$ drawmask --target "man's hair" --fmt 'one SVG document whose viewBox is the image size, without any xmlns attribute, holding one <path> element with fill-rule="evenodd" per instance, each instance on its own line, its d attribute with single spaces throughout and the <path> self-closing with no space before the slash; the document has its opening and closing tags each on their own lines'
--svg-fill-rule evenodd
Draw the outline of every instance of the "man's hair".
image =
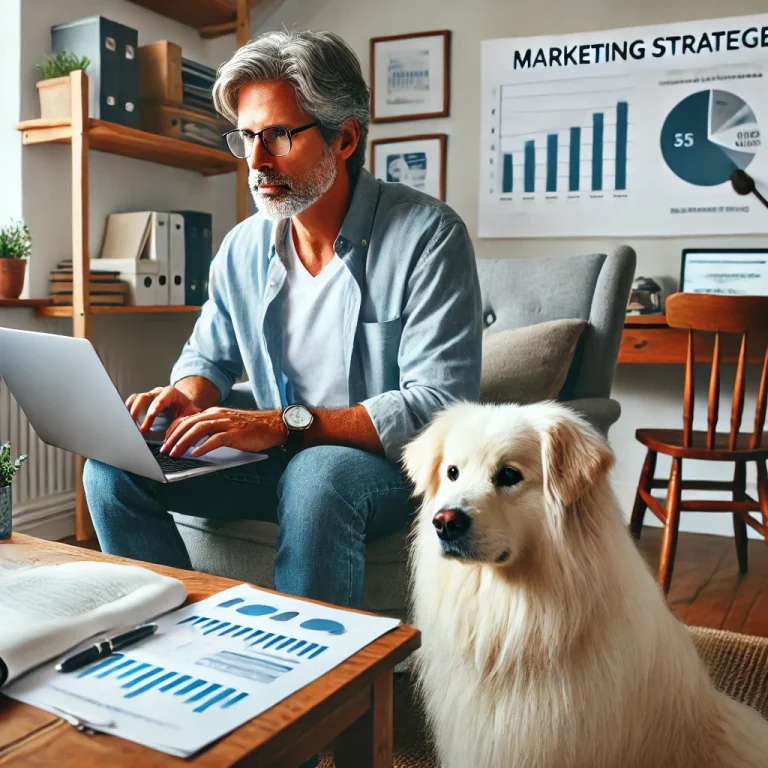
<svg viewBox="0 0 768 768">
<path fill-rule="evenodd" d="M 370 116 L 370 91 L 363 77 L 359 60 L 349 45 L 335 33 L 318 31 L 289 32 L 280 31 L 262 34 L 235 52 L 233 56 L 219 68 L 217 79 L 213 89 L 214 102 L 218 111 L 233 123 L 237 123 L 239 87 L 252 82 L 287 80 L 294 86 L 299 106 L 320 123 L 318 127 L 329 146 L 338 135 L 343 124 L 354 117 L 360 125 L 360 139 L 355 151 L 347 160 L 347 168 L 351 176 L 355 177 L 364 163 Z"/>
</svg>

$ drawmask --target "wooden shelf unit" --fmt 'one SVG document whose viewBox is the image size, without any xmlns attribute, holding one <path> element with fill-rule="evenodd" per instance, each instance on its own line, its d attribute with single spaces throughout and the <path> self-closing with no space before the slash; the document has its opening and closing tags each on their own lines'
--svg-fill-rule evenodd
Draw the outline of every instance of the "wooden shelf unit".
<svg viewBox="0 0 768 768">
<path fill-rule="evenodd" d="M 87 133 L 88 145 L 91 150 L 126 156 L 136 159 L 198 172 L 207 176 L 237 171 L 239 161 L 229 152 L 96 119 L 89 119 Z M 71 119 L 51 120 L 38 120 L 20 122 L 16 127 L 22 133 L 23 145 L 48 144 L 71 144 L 73 131 Z"/>
<path fill-rule="evenodd" d="M 88 77 L 82 70 L 70 73 L 71 99 L 70 118 L 63 120 L 31 120 L 18 125 L 24 145 L 59 143 L 70 146 L 72 177 L 72 232 L 73 306 L 38 306 L 35 312 L 42 317 L 72 318 L 72 336 L 80 338 L 91 338 L 92 317 L 100 315 L 174 314 L 198 312 L 199 307 L 170 306 L 148 307 L 91 307 L 87 284 L 90 268 L 89 241 L 89 150 L 106 152 L 211 175 L 236 171 L 237 197 L 236 216 L 238 222 L 246 218 L 248 209 L 247 164 L 222 151 L 90 118 L 88 106 Z M 235 31 L 237 48 L 248 42 L 250 0 L 132 0 L 143 6 L 170 18 L 199 28 L 202 35 L 214 36 Z M 76 537 L 79 542 L 95 538 L 82 484 L 83 457 L 76 457 L 75 504 Z M 232 28 L 222 29 L 223 21 Z"/>
<path fill-rule="evenodd" d="M 90 315 L 165 314 L 188 314 L 200 311 L 200 306 L 159 305 L 157 306 L 90 306 Z M 36 308 L 36 315 L 43 317 L 72 318 L 74 314 L 74 307 L 65 305 L 48 305 Z"/>
<path fill-rule="evenodd" d="M 22 299 L 0 298 L 0 308 L 44 308 L 50 304 L 50 300 L 45 298 L 33 299 Z"/>
<path fill-rule="evenodd" d="M 129 0 L 132 2 L 166 17 L 197 29 L 201 37 L 209 39 L 235 32 L 241 11 L 238 7 L 241 3 L 246 6 L 246 12 L 254 4 L 254 0 L 188 0 Z"/>
</svg>

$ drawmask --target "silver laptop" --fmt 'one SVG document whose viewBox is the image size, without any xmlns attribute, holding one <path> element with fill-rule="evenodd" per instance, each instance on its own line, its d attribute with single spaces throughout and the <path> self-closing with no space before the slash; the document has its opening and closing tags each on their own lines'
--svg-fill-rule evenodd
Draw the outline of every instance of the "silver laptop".
<svg viewBox="0 0 768 768">
<path fill-rule="evenodd" d="M 162 435 L 155 430 L 148 438 L 141 432 L 110 378 L 90 341 L 61 335 L 0 328 L 0 374 L 38 435 L 45 443 L 160 482 L 172 482 L 234 466 L 250 463 L 266 458 L 264 454 L 250 453 L 222 447 L 214 450 L 199 459 L 189 458 L 189 452 L 175 459 L 159 453 Z"/>
</svg>

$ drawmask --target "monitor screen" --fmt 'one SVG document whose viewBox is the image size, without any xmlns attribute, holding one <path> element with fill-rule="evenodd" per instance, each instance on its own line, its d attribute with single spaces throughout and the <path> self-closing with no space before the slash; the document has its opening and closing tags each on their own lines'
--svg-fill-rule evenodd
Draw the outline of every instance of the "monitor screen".
<svg viewBox="0 0 768 768">
<path fill-rule="evenodd" d="M 683 251 L 680 285 L 680 292 L 717 294 L 722 295 L 749 295 L 768 296 L 768 248 L 764 249 L 687 249 Z"/>
</svg>

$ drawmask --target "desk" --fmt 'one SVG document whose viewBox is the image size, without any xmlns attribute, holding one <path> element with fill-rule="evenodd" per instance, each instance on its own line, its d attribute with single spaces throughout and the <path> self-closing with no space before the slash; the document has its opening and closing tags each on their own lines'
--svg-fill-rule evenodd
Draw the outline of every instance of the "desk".
<svg viewBox="0 0 768 768">
<path fill-rule="evenodd" d="M 618 364 L 685 364 L 688 341 L 688 331 L 670 328 L 664 315 L 626 316 L 618 357 Z M 711 362 L 714 342 L 714 334 L 696 333 L 694 349 L 696 363 Z M 747 364 L 762 364 L 768 338 L 765 334 L 754 334 L 748 338 Z M 724 334 L 721 338 L 721 363 L 736 363 L 739 351 L 740 337 L 733 334 Z"/>
</svg>

